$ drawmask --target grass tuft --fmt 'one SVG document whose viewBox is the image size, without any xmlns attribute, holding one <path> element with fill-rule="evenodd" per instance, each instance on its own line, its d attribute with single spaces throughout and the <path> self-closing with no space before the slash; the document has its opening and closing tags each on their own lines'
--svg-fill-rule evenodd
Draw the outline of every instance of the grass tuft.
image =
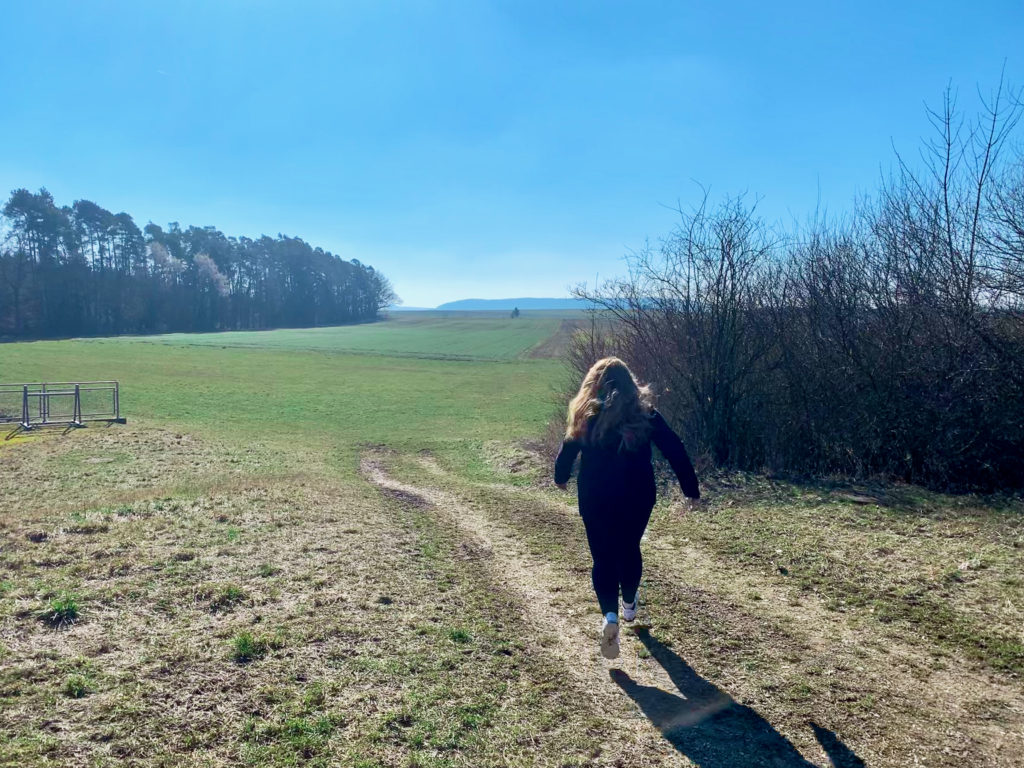
<svg viewBox="0 0 1024 768">
<path fill-rule="evenodd" d="M 271 646 L 265 639 L 257 637 L 249 632 L 242 632 L 234 637 L 232 643 L 232 658 L 236 663 L 245 664 L 263 658 Z"/>
<path fill-rule="evenodd" d="M 45 610 L 38 617 L 46 624 L 59 629 L 74 623 L 80 618 L 80 611 L 77 596 L 65 592 L 52 599 Z"/>
<path fill-rule="evenodd" d="M 451 641 L 457 644 L 467 644 L 471 642 L 472 638 L 471 634 L 467 630 L 460 628 L 456 628 L 449 631 L 448 636 Z"/>
<path fill-rule="evenodd" d="M 84 698 L 91 690 L 86 680 L 83 676 L 76 674 L 72 674 L 66 679 L 62 689 L 63 694 L 68 698 L 79 699 Z"/>
<path fill-rule="evenodd" d="M 312 684 L 305 693 L 303 698 L 303 702 L 306 709 L 312 711 L 323 709 L 327 699 L 327 693 L 322 683 L 317 682 Z"/>
</svg>

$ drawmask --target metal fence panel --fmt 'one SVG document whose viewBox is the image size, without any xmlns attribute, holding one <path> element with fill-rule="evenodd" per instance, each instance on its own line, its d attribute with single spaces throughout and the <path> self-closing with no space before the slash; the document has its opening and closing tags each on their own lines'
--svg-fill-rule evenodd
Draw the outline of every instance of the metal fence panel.
<svg viewBox="0 0 1024 768">
<path fill-rule="evenodd" d="M 80 386 L 80 400 L 81 416 L 82 420 L 91 419 L 113 419 L 117 418 L 116 397 L 117 388 L 111 387 L 94 387 Z"/>
<path fill-rule="evenodd" d="M 76 420 L 76 404 L 74 391 L 69 391 L 62 390 L 29 394 L 30 424 L 70 423 Z"/>
<path fill-rule="evenodd" d="M 20 423 L 23 418 L 23 387 L 20 385 L 15 386 L 7 385 L 0 385 L 0 423 Z"/>
<path fill-rule="evenodd" d="M 119 382 L 48 382 L 24 384 L 0 384 L 0 423 L 13 423 L 26 430 L 41 426 L 81 426 L 88 421 L 126 422 L 120 414 Z"/>
</svg>

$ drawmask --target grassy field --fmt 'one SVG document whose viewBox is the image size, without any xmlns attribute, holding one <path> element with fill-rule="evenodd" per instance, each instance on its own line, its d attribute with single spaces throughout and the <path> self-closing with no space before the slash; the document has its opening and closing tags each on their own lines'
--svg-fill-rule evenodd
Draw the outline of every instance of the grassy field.
<svg viewBox="0 0 1024 768">
<path fill-rule="evenodd" d="M 797 486 L 753 476 L 705 477 L 709 508 L 680 516 L 677 497 L 667 488 L 646 537 L 641 629 L 625 637 L 618 662 L 599 659 L 585 541 L 572 498 L 546 484 L 549 459 L 537 450 L 566 373 L 556 358 L 573 319 L 552 315 L 458 317 L 414 313 L 377 326 L 0 345 L 0 381 L 118 378 L 128 425 L 35 435 L 0 445 L 0 765 L 703 766 L 1017 766 L 1024 749 L 1024 506 L 1017 499 L 944 496 L 906 487 L 854 488 L 838 483 Z"/>
<path fill-rule="evenodd" d="M 285 329 L 260 332 L 231 332 L 200 334 L 172 334 L 134 338 L 137 342 L 183 346 L 207 346 L 331 352 L 353 352 L 406 357 L 458 360 L 513 360 L 528 356 L 535 350 L 543 357 L 545 353 L 544 343 L 554 335 L 563 324 L 579 319 L 583 313 L 542 311 L 524 312 L 514 319 L 504 312 L 458 312 L 411 311 L 394 313 L 386 322 L 361 325 L 310 329 Z"/>
<path fill-rule="evenodd" d="M 426 447 L 464 451 L 486 439 L 521 439 L 541 433 L 552 409 L 554 384 L 560 379 L 561 364 L 551 359 L 511 360 L 443 360 L 442 351 L 457 350 L 467 358 L 485 336 L 494 350 L 501 346 L 499 321 L 481 320 L 485 327 L 474 336 L 451 328 L 446 322 L 408 322 L 404 318 L 392 326 L 405 338 L 420 335 L 407 345 L 418 350 L 419 357 L 355 354 L 306 348 L 290 334 L 320 334 L 326 341 L 355 331 L 362 338 L 388 334 L 389 326 L 250 333 L 249 345 L 213 344 L 218 337 L 238 337 L 246 334 L 212 334 L 195 336 L 196 344 L 180 343 L 179 336 L 46 342 L 0 346 L 0 375 L 21 380 L 117 379 L 122 383 L 122 411 L 134 417 L 231 438 L 272 442 L 280 449 L 353 457 L 365 443 L 386 443 L 402 450 Z M 518 343 L 505 340 L 505 350 L 522 350 Z M 544 320 L 550 333 L 557 329 L 559 321 Z M 254 345 L 263 338 L 271 342 L 266 348 Z M 531 340 L 537 338 L 536 328 L 527 332 Z"/>
</svg>

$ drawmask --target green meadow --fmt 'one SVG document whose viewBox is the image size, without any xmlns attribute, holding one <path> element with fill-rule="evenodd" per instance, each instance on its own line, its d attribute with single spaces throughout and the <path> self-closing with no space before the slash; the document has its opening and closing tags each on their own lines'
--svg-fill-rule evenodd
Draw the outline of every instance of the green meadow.
<svg viewBox="0 0 1024 768">
<path fill-rule="evenodd" d="M 689 513 L 666 481 L 645 542 L 640 624 L 625 632 L 618 661 L 599 658 L 586 542 L 573 497 L 550 486 L 549 426 L 571 377 L 562 359 L 578 315 L 527 312 L 515 320 L 500 313 L 398 313 L 387 322 L 349 327 L 0 344 L 0 381 L 118 379 L 128 424 L 31 433 L 0 444 L 0 766 L 103 766 L 617 766 L 1014 766 L 1024 750 L 1024 506 L 1014 497 L 945 496 L 910 487 L 822 480 L 798 484 L 752 475 L 703 472 L 707 506 Z"/>
<path fill-rule="evenodd" d="M 387 444 L 399 448 L 464 449 L 468 444 L 497 439 L 521 439 L 541 434 L 552 413 L 555 389 L 564 379 L 564 365 L 555 358 L 529 358 L 530 351 L 555 334 L 565 318 L 542 312 L 517 318 L 482 316 L 463 318 L 423 313 L 402 313 L 380 324 L 328 328 L 39 342 L 0 346 L 0 379 L 22 381 L 111 379 L 120 381 L 122 410 L 129 418 L 199 429 L 230 438 L 276 440 L 300 450 L 312 449 L 349 456 L 363 443 Z"/>
</svg>

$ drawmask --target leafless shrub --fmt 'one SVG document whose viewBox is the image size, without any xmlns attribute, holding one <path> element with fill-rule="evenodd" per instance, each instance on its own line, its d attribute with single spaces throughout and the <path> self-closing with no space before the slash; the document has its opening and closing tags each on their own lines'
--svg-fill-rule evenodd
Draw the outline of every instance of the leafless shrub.
<svg viewBox="0 0 1024 768">
<path fill-rule="evenodd" d="M 625 279 L 607 282 L 597 291 L 577 290 L 577 295 L 593 302 L 613 318 L 613 330 L 588 343 L 594 350 L 588 357 L 615 352 L 623 354 L 645 379 L 666 384 L 659 391 L 660 406 L 670 413 L 686 417 L 687 432 L 701 435 L 704 446 L 718 463 L 748 462 L 755 443 L 745 437 L 757 429 L 762 394 L 752 374 L 768 367 L 777 345 L 768 330 L 766 313 L 778 242 L 742 199 L 728 201 L 715 210 L 708 210 L 706 198 L 696 210 L 680 212 L 680 225 L 655 249 L 648 245 L 628 257 L 629 273 Z"/>
</svg>

